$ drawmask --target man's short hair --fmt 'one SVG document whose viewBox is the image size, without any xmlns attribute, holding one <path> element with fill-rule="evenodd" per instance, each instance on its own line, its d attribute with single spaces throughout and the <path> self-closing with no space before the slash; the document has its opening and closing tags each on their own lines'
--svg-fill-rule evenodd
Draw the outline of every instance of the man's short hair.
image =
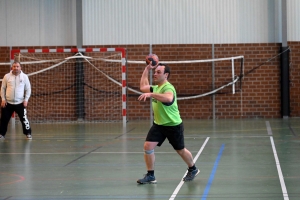
<svg viewBox="0 0 300 200">
<path fill-rule="evenodd" d="M 12 65 L 18 63 L 21 67 L 21 63 L 18 61 L 14 61 Z"/>
</svg>

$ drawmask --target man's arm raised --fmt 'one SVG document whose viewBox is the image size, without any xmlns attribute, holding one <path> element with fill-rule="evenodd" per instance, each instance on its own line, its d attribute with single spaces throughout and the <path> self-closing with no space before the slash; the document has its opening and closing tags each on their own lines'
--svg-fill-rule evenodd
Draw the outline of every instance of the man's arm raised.
<svg viewBox="0 0 300 200">
<path fill-rule="evenodd" d="M 150 91 L 150 87 L 151 87 L 149 83 L 148 77 L 149 75 L 149 71 L 154 68 L 151 64 L 150 62 L 150 64 L 146 66 L 143 72 L 140 82 L 140 90 L 145 93 L 149 93 Z"/>
</svg>

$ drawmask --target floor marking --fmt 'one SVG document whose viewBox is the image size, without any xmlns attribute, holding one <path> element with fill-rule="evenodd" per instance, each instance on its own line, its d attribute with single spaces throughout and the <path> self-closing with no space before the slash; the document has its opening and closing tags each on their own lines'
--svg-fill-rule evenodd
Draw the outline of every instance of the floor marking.
<svg viewBox="0 0 300 200">
<path fill-rule="evenodd" d="M 277 169 L 280 181 L 281 186 L 284 199 L 285 200 L 289 200 L 288 194 L 287 191 L 284 180 L 280 164 L 277 153 L 274 142 L 273 138 L 272 134 L 273 135 L 270 124 L 267 120 L 266 122 L 267 130 L 268 131 L 268 135 L 272 135 L 270 137 L 270 139 L 272 146 L 274 156 Z"/>
<path fill-rule="evenodd" d="M 84 156 L 88 155 L 93 152 L 103 147 L 101 146 L 100 146 L 95 149 L 81 156 L 76 159 L 74 159 L 74 160 L 70 162 L 63 166 L 65 167 L 75 162 L 83 157 L 86 157 Z"/>
<path fill-rule="evenodd" d="M 285 200 L 289 200 L 289 195 L 288 195 L 284 181 L 284 180 L 281 169 L 275 146 L 273 138 L 273 136 L 270 136 L 270 138 L 272 146 L 274 156 L 276 165 L 279 178 L 281 186 L 282 193 L 283 195 L 283 199 Z M 268 135 L 273 135 L 270 124 L 267 120 L 266 123 L 267 128 L 268 132 Z"/>
<path fill-rule="evenodd" d="M 290 130 L 294 136 L 297 136 L 294 131 L 290 124 L 288 124 Z"/>
<path fill-rule="evenodd" d="M 266 124 L 268 135 L 272 135 L 272 132 L 271 127 L 269 121 L 266 121 Z"/>
<path fill-rule="evenodd" d="M 236 135 L 234 136 L 212 136 L 209 138 L 221 139 L 240 138 L 265 138 L 270 136 L 267 135 L 257 135 L 247 136 L 239 135 L 241 136 Z M 197 136 L 191 136 L 189 137 L 185 137 L 185 139 L 193 139 L 198 138 L 196 139 L 207 137 L 205 136 L 201 137 Z"/>
<path fill-rule="evenodd" d="M 289 200 L 288 194 L 287 191 L 285 184 L 284 179 L 281 168 L 279 160 L 277 154 L 273 138 L 274 137 L 270 136 L 270 140 L 271 142 L 274 155 L 275 160 L 278 173 L 281 185 L 283 195 L 284 199 L 285 200 Z"/>
<path fill-rule="evenodd" d="M 25 179 L 25 177 L 20 175 L 15 174 L 1 173 L 0 174 L 3 174 L 4 175 L 18 177 L 19 179 L 14 181 L 2 183 L 0 183 L 0 186 L 12 184 L 24 181 Z"/>
<path fill-rule="evenodd" d="M 118 138 L 123 136 L 135 129 L 136 128 L 133 128 L 131 129 L 116 137 L 113 139 L 118 139 Z"/>
<path fill-rule="evenodd" d="M 206 200 L 207 197 L 212 183 L 217 169 L 218 168 L 218 164 L 222 155 L 225 145 L 226 144 L 222 144 L 222 145 L 219 152 L 217 157 L 213 168 L 209 179 L 204 191 L 204 192 L 201 199 L 204 200 Z"/>
<path fill-rule="evenodd" d="M 169 200 L 174 200 L 178 192 L 184 183 L 184 182 L 181 178 L 181 181 L 177 187 L 174 191 Z M 202 152 L 209 139 L 209 137 L 207 137 L 205 141 L 195 157 L 194 158 L 193 162 L 196 163 L 196 162 L 198 158 Z M 186 172 L 183 177 L 185 177 L 187 173 L 187 170 Z"/>
</svg>

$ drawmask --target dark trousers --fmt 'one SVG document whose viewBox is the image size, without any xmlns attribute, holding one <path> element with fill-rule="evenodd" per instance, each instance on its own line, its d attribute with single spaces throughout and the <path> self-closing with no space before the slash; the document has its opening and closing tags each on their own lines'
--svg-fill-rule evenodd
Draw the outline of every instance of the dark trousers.
<svg viewBox="0 0 300 200">
<path fill-rule="evenodd" d="M 13 112 L 16 112 L 18 115 L 22 124 L 23 132 L 24 136 L 25 135 L 31 134 L 31 129 L 30 124 L 27 118 L 27 111 L 23 104 L 24 103 L 18 104 L 16 105 L 7 103 L 6 107 L 2 108 L 1 109 L 1 115 L 0 134 L 4 136 L 5 136 L 7 131 L 7 127 Z"/>
</svg>

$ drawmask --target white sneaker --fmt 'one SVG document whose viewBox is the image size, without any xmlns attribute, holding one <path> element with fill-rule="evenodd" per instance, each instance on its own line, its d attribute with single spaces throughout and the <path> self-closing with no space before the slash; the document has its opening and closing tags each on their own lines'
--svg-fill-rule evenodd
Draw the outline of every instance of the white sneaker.
<svg viewBox="0 0 300 200">
<path fill-rule="evenodd" d="M 31 138 L 33 137 L 29 134 L 25 136 L 27 137 L 26 138 L 29 140 L 33 139 Z"/>
<path fill-rule="evenodd" d="M 0 140 L 4 140 L 6 138 L 2 135 L 0 135 Z"/>
</svg>

